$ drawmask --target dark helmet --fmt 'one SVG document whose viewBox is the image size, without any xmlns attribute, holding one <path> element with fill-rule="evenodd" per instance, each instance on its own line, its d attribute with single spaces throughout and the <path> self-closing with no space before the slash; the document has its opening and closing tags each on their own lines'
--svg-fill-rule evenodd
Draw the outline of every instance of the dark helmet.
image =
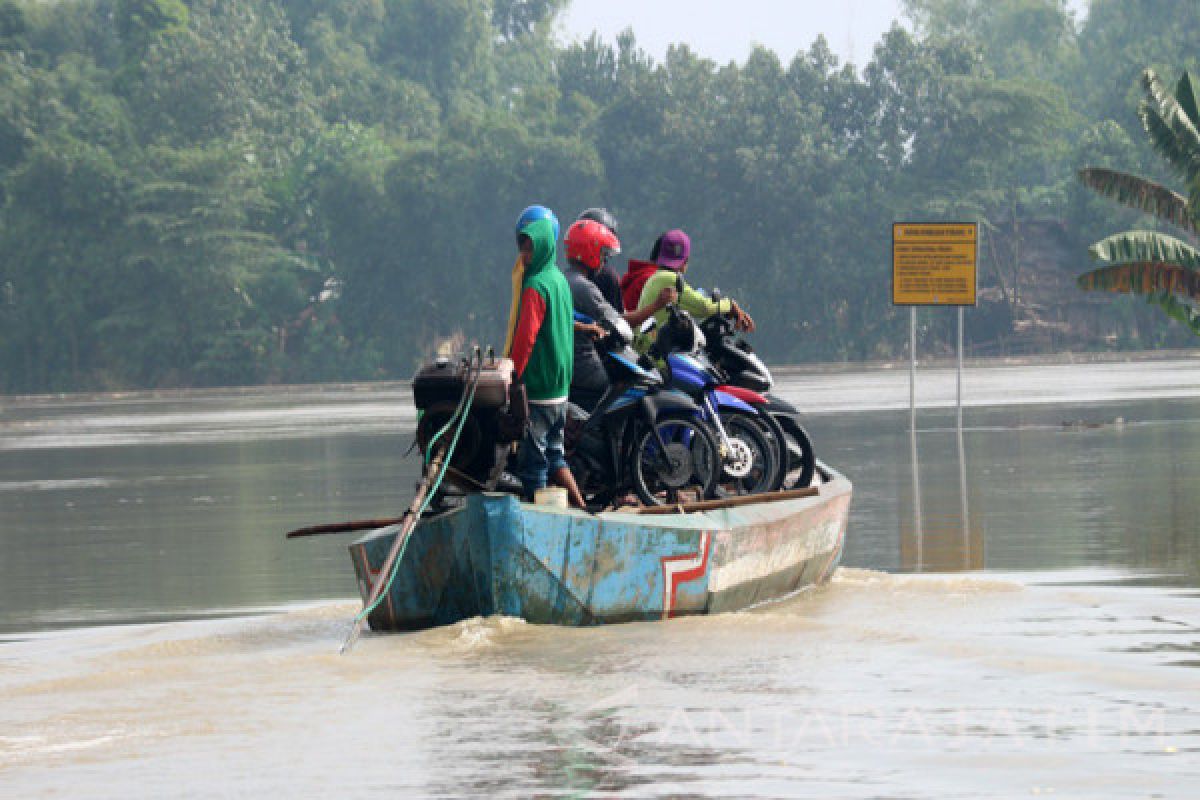
<svg viewBox="0 0 1200 800">
<path fill-rule="evenodd" d="M 659 235 L 653 244 L 649 256 L 649 261 L 657 263 L 660 252 L 665 232 Z"/>
<path fill-rule="evenodd" d="M 614 215 L 606 209 L 602 208 L 589 208 L 581 213 L 576 220 L 591 220 L 599 223 L 605 227 L 615 235 L 618 235 L 618 222 Z"/>
<path fill-rule="evenodd" d="M 694 353 L 703 343 L 703 336 L 691 315 L 682 309 L 676 309 L 670 313 L 666 321 L 659 329 L 652 348 L 658 356 L 664 358 L 669 354 L 678 352 L 687 353 Z"/>
</svg>

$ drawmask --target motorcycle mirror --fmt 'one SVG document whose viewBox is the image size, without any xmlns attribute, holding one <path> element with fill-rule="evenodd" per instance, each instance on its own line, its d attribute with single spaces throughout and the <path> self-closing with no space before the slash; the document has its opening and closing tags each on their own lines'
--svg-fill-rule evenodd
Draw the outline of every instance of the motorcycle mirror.
<svg viewBox="0 0 1200 800">
<path fill-rule="evenodd" d="M 715 302 L 717 302 L 722 299 L 723 295 L 719 287 L 714 287 L 710 292 L 710 299 Z"/>
<path fill-rule="evenodd" d="M 614 332 L 620 339 L 624 345 L 629 345 L 633 339 L 633 333 L 631 327 L 627 321 L 620 317 L 616 317 L 611 323 Z"/>
</svg>

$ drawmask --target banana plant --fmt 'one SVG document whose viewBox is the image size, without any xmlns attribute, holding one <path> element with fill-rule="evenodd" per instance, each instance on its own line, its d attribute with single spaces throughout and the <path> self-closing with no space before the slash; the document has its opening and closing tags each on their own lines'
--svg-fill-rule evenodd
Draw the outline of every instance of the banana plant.
<svg viewBox="0 0 1200 800">
<path fill-rule="evenodd" d="M 1184 71 L 1172 94 L 1153 70 L 1147 69 L 1141 77 L 1146 96 L 1137 111 L 1154 149 L 1187 184 L 1187 196 L 1143 177 L 1108 169 L 1087 167 L 1078 174 L 1083 183 L 1102 195 L 1162 220 L 1180 230 L 1183 238 L 1156 231 L 1136 230 L 1115 234 L 1093 244 L 1088 250 L 1093 260 L 1103 265 L 1078 277 L 1080 289 L 1138 294 L 1158 305 L 1170 316 L 1200 336 L 1200 250 L 1195 246 L 1200 216 L 1200 105 L 1189 73 Z"/>
</svg>

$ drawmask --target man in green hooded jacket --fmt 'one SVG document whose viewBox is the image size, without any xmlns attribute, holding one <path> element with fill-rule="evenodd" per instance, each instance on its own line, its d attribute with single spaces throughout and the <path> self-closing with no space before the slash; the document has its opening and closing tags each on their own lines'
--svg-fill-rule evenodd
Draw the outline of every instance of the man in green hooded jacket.
<svg viewBox="0 0 1200 800">
<path fill-rule="evenodd" d="M 529 425 L 518 450 L 518 471 L 527 500 L 550 479 L 566 489 L 573 506 L 584 507 L 583 500 L 565 459 L 564 442 L 566 407 L 573 367 L 573 307 L 568 283 L 556 264 L 556 244 L 553 224 L 547 219 L 537 219 L 521 229 L 517 236 L 518 248 L 525 267 L 511 352 L 515 376 L 524 383 L 530 406 Z"/>
</svg>

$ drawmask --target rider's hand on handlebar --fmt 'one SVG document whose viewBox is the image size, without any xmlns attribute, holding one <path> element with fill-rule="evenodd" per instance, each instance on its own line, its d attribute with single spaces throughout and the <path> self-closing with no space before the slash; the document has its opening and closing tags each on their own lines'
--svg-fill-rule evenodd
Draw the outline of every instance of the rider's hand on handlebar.
<svg viewBox="0 0 1200 800">
<path fill-rule="evenodd" d="M 604 337 L 607 333 L 601 325 L 594 323 L 579 323 L 578 330 L 582 333 L 589 335 L 594 339 L 599 339 Z"/>
<path fill-rule="evenodd" d="M 664 287 L 659 293 L 655 302 L 656 309 L 661 309 L 672 303 L 676 302 L 678 298 L 678 291 L 673 287 Z"/>
<path fill-rule="evenodd" d="M 734 317 L 736 326 L 740 331 L 748 333 L 753 333 L 756 327 L 754 322 L 750 315 L 740 308 L 735 301 L 731 301 L 731 315 Z"/>
</svg>

